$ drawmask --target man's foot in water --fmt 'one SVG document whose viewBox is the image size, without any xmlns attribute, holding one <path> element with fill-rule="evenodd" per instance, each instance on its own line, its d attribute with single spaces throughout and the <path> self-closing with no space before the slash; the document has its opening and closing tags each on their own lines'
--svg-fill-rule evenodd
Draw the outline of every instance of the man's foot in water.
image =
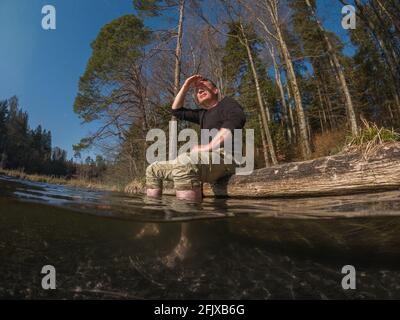
<svg viewBox="0 0 400 320">
<path fill-rule="evenodd" d="M 176 198 L 180 200 L 185 200 L 194 202 L 198 202 L 202 200 L 202 189 L 201 187 L 197 187 L 190 190 L 177 190 L 176 193 Z"/>
<path fill-rule="evenodd" d="M 140 239 L 146 236 L 155 236 L 159 235 L 160 231 L 156 223 L 150 223 L 148 224 L 147 224 L 140 230 L 138 234 L 136 234 L 135 238 Z"/>
<path fill-rule="evenodd" d="M 169 268 L 174 268 L 178 260 L 179 261 L 183 261 L 185 258 L 190 247 L 190 244 L 188 239 L 186 236 L 182 236 L 178 244 L 169 255 L 165 256 L 162 260 L 163 264 Z"/>
<path fill-rule="evenodd" d="M 162 193 L 162 190 L 160 189 L 154 189 L 148 188 L 146 191 L 146 195 L 149 197 L 153 198 L 157 198 L 161 197 Z"/>
</svg>

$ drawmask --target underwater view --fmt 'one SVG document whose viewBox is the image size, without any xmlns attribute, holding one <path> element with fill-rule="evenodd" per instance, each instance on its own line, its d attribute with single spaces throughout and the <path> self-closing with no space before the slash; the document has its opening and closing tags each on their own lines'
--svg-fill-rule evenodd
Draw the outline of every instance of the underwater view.
<svg viewBox="0 0 400 320">
<path fill-rule="evenodd" d="M 391 299 L 400 297 L 400 193 L 396 191 L 360 195 L 299 199 L 206 199 L 200 204 L 190 203 L 166 196 L 157 200 L 111 192 L 100 192 L 19 180 L 2 176 L 0 182 L 0 297 L 6 299 Z M 43 265 L 55 266 L 57 290 L 42 290 Z M 356 272 L 356 289 L 345 290 L 342 285 L 342 267 L 352 265 Z"/>
</svg>

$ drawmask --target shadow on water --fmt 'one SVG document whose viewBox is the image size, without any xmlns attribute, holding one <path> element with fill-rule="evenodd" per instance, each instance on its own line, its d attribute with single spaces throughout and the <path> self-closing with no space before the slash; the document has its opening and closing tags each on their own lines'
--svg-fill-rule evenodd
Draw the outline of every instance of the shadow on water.
<svg viewBox="0 0 400 320">
<path fill-rule="evenodd" d="M 152 200 L 137 196 L 129 197 L 121 193 L 98 192 L 24 181 L 0 177 L 0 284 L 0 298 L 135 298 L 139 299 L 158 298 L 185 298 L 282 299 L 314 298 L 318 299 L 353 298 L 400 298 L 400 216 L 399 192 L 312 199 L 258 200 L 207 199 L 201 204 L 193 204 L 177 201 L 171 196 L 158 200 Z M 47 291 L 41 289 L 41 267 L 48 264 L 55 266 L 57 273 L 57 290 Z M 341 268 L 349 263 L 357 269 L 357 290 L 343 290 Z"/>
</svg>

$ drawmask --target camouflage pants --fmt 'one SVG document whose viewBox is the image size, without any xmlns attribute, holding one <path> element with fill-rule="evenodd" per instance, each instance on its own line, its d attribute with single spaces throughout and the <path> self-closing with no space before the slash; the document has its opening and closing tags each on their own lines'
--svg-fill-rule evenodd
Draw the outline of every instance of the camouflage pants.
<svg viewBox="0 0 400 320">
<path fill-rule="evenodd" d="M 148 166 L 146 170 L 146 188 L 157 189 L 162 188 L 162 181 L 173 181 L 175 190 L 188 190 L 196 187 L 200 187 L 202 182 L 208 182 L 212 183 L 227 175 L 234 174 L 235 168 L 235 164 L 225 164 L 224 160 L 226 156 L 222 147 L 221 148 L 211 152 L 198 152 L 198 162 L 193 153 L 184 153 L 178 156 L 176 159 L 167 161 L 157 161 Z M 212 159 L 219 156 L 220 160 L 219 164 L 215 163 Z"/>
</svg>

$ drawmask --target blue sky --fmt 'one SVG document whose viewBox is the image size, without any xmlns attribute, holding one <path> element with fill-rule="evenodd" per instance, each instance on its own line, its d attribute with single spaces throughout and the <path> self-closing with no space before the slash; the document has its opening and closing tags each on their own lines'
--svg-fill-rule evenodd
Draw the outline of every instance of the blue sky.
<svg viewBox="0 0 400 320">
<path fill-rule="evenodd" d="M 133 12 L 131 0 L 0 0 L 0 99 L 8 98 L 17 94 L 23 109 L 29 113 L 31 127 L 33 128 L 40 124 L 52 132 L 53 144 L 67 150 L 69 158 L 73 155 L 72 144 L 76 143 L 89 132 L 95 130 L 95 124 L 81 126 L 81 121 L 73 111 L 73 103 L 77 90 L 79 78 L 84 71 L 91 52 L 90 45 L 103 25 L 122 15 Z M 318 0 L 319 7 L 318 14 L 325 19 L 325 27 L 339 33 L 345 42 L 349 42 L 345 32 L 340 26 L 341 12 L 341 5 L 335 0 Z M 43 6 L 48 4 L 55 6 L 57 13 L 57 29 L 48 31 L 42 29 L 41 24 L 42 16 L 41 11 Z M 152 20 L 148 25 L 152 27 L 158 27 L 156 20 Z M 345 50 L 346 54 L 351 54 L 353 50 L 349 45 Z"/>
</svg>

